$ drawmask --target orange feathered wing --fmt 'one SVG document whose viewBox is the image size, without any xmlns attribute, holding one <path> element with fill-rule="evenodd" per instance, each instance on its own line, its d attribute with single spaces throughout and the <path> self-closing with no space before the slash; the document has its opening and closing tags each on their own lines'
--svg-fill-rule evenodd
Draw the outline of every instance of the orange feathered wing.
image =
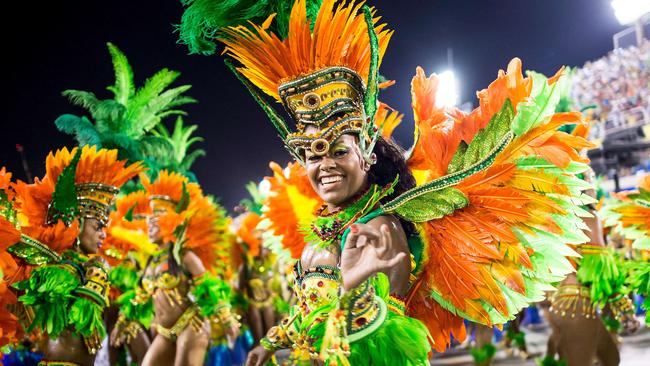
<svg viewBox="0 0 650 366">
<path fill-rule="evenodd" d="M 576 203 L 589 201 L 580 192 L 589 186 L 574 176 L 589 168 L 575 151 L 592 145 L 583 138 L 556 131 L 564 123 L 582 123 L 580 115 L 575 113 L 556 114 L 546 106 L 554 97 L 553 85 L 558 76 L 545 80 L 523 77 L 520 60 L 515 59 L 509 64 L 507 72 L 500 71 L 497 80 L 478 94 L 480 105 L 470 113 L 435 107 L 436 75 L 426 76 L 419 67 L 412 83 L 413 106 L 416 123 L 416 142 L 408 162 L 420 186 L 430 188 L 425 191 L 416 189 L 409 195 L 405 195 L 386 205 L 394 213 L 408 218 L 409 214 L 394 208 L 403 205 L 423 211 L 434 205 L 427 221 L 416 224 L 424 245 L 420 272 L 407 297 L 407 314 L 422 320 L 430 330 L 436 350 L 443 351 L 449 344 L 451 335 L 458 339 L 465 338 L 463 318 L 488 325 L 503 324 L 529 303 L 543 299 L 544 291 L 572 270 L 565 256 L 576 255 L 566 244 L 578 244 L 588 239 L 581 232 L 583 225 L 574 207 Z M 456 174 L 462 178 L 447 183 Z M 451 193 L 459 200 L 452 202 Z"/>
</svg>

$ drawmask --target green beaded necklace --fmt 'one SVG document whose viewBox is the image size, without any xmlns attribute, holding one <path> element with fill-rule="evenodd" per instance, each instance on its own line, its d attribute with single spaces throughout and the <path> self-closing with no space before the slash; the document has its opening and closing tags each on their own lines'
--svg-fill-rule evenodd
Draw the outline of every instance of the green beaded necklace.
<svg viewBox="0 0 650 366">
<path fill-rule="evenodd" d="M 305 232 L 307 232 L 305 239 L 306 243 L 318 243 L 318 247 L 325 248 L 333 244 L 335 240 L 339 239 L 347 229 L 361 218 L 374 210 L 378 205 L 381 199 L 391 194 L 397 182 L 398 176 L 395 181 L 382 188 L 376 184 L 371 185 L 369 189 L 357 199 L 347 206 L 332 213 L 327 213 L 327 206 L 323 206 L 317 211 L 315 220 Z"/>
</svg>

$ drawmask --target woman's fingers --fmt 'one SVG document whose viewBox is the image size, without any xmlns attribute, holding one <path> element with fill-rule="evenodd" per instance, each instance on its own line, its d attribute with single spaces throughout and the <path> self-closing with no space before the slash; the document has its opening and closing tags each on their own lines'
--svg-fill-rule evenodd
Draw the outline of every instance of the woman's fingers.
<svg viewBox="0 0 650 366">
<path fill-rule="evenodd" d="M 363 247 L 369 242 L 380 240 L 380 232 L 371 226 L 364 224 L 355 224 L 350 226 L 350 230 L 346 240 L 345 247 L 348 248 L 352 248 Z"/>
<path fill-rule="evenodd" d="M 362 235 L 367 237 L 371 241 L 376 241 L 380 240 L 381 234 L 379 230 L 372 226 L 367 224 L 355 224 L 350 227 L 351 234 L 355 234 L 360 236 Z"/>
<path fill-rule="evenodd" d="M 384 268 L 390 268 L 395 266 L 405 259 L 406 258 L 406 254 L 402 252 L 401 252 L 396 255 L 390 259 L 383 261 L 383 264 Z"/>
<path fill-rule="evenodd" d="M 380 229 L 381 239 L 378 245 L 377 250 L 379 257 L 383 257 L 386 253 L 392 251 L 392 239 L 390 231 L 387 225 L 381 225 Z"/>
</svg>

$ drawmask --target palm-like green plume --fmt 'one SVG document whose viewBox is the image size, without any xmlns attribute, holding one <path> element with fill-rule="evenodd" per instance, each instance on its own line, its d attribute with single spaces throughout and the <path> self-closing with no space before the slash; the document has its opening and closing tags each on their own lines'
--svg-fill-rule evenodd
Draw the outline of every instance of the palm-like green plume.
<svg viewBox="0 0 650 366">
<path fill-rule="evenodd" d="M 147 161 L 150 168 L 150 174 L 157 175 L 158 170 L 165 169 L 185 175 L 191 180 L 196 181 L 194 174 L 190 171 L 191 167 L 197 158 L 206 155 L 205 149 L 198 149 L 188 152 L 190 147 L 197 142 L 202 142 L 204 138 L 197 136 L 192 136 L 198 126 L 194 125 L 184 126 L 182 117 L 178 116 L 176 120 L 173 132 L 171 134 L 163 124 L 158 125 L 152 132 L 155 138 L 159 139 L 165 143 L 165 147 L 160 149 L 147 149 Z"/>
<path fill-rule="evenodd" d="M 120 158 L 127 159 L 132 162 L 144 159 L 147 151 L 154 149 L 171 149 L 167 141 L 148 133 L 153 129 L 166 117 L 173 115 L 182 115 L 186 113 L 176 108 L 197 101 L 183 94 L 192 86 L 186 85 L 167 89 L 179 76 L 179 72 L 162 69 L 146 80 L 142 87 L 135 88 L 132 69 L 126 57 L 115 45 L 107 43 L 111 55 L 115 74 L 115 84 L 106 88 L 113 93 L 113 99 L 100 99 L 92 92 L 76 90 L 67 90 L 62 93 L 73 103 L 88 110 L 91 118 L 66 114 L 58 117 L 55 123 L 59 130 L 74 135 L 80 145 L 95 145 L 101 148 L 114 148 L 119 150 Z"/>
</svg>

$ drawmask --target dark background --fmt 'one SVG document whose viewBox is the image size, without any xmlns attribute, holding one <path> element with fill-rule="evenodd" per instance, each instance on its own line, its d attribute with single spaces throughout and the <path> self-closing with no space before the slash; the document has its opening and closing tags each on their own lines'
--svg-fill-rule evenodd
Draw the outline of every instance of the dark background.
<svg viewBox="0 0 650 366">
<path fill-rule="evenodd" d="M 4 102 L 0 146 L 0 166 L 7 166 L 19 180 L 25 177 L 14 144 L 23 144 L 31 170 L 37 177 L 44 173 L 44 158 L 48 151 L 61 147 L 75 145 L 72 138 L 56 130 L 53 121 L 62 113 L 83 114 L 83 110 L 73 106 L 59 93 L 67 88 L 94 91 L 100 99 L 112 96 L 105 88 L 114 82 L 111 60 L 104 43 L 113 42 L 126 54 L 133 68 L 137 86 L 163 66 L 183 74 L 174 85 L 189 84 L 194 86 L 187 94 L 198 99 L 199 103 L 185 108 L 189 113 L 185 123 L 201 125 L 197 133 L 207 140 L 194 146 L 207 150 L 207 157 L 199 158 L 193 168 L 205 191 L 218 195 L 229 210 L 246 195 L 244 184 L 251 180 L 257 181 L 269 173 L 268 162 L 272 160 L 285 164 L 289 158 L 265 116 L 234 77 L 226 69 L 220 56 L 188 56 L 184 46 L 177 44 L 173 28 L 182 14 L 181 2 L 169 0 L 135 0 L 87 1 L 66 0 L 62 1 L 21 2 L 3 6 L 4 48 L 2 53 Z M 388 78 L 397 80 L 397 85 L 382 94 L 381 99 L 407 115 L 395 134 L 396 139 L 406 145 L 410 143 L 413 125 L 410 107 L 410 81 L 416 66 L 422 65 L 428 73 L 444 71 L 447 65 L 447 47 L 453 47 L 455 71 L 460 80 L 462 101 L 475 101 L 475 91 L 487 86 L 512 57 L 521 57 L 525 67 L 551 75 L 563 64 L 574 66 L 602 56 L 612 49 L 612 35 L 621 29 L 607 0 L 370 0 L 368 4 L 376 6 L 383 18 L 395 32 L 380 72 Z"/>
</svg>

